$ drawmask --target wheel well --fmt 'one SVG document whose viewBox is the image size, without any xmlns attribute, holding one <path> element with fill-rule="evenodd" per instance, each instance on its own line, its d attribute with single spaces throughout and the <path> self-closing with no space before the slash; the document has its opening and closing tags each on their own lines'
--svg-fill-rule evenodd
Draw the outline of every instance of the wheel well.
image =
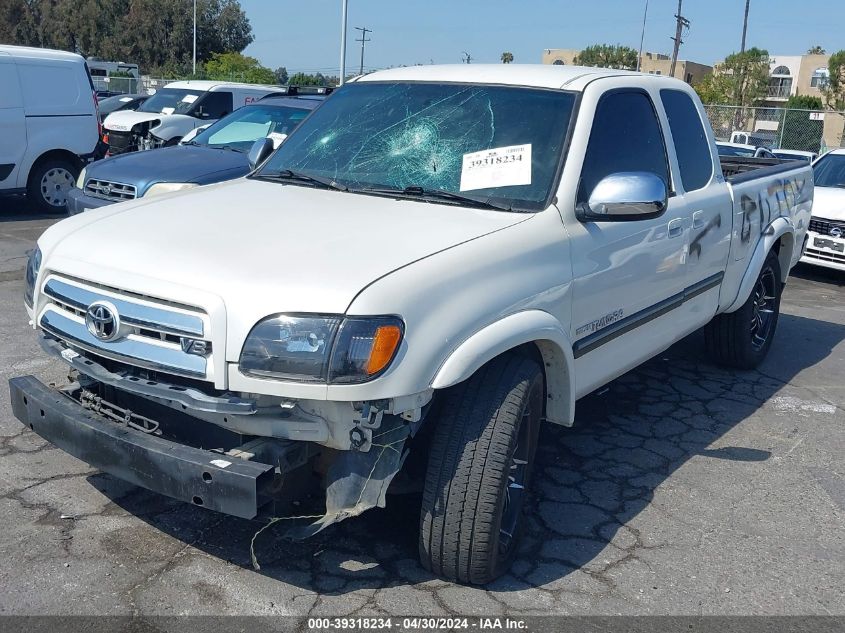
<svg viewBox="0 0 845 633">
<path fill-rule="evenodd" d="M 520 355 L 535 361 L 540 367 L 543 373 L 544 381 L 544 403 L 543 418 L 559 424 L 571 426 L 572 422 L 570 411 L 571 399 L 575 395 L 570 393 L 568 367 L 564 356 L 557 344 L 549 340 L 538 340 L 520 345 L 505 352 Z"/>
<path fill-rule="evenodd" d="M 27 184 L 31 183 L 32 175 L 39 166 L 45 162 L 54 159 L 67 160 L 76 166 L 77 171 L 81 170 L 82 166 L 82 162 L 77 155 L 67 150 L 57 149 L 46 152 L 37 158 L 33 163 L 30 169 L 27 179 Z"/>
<path fill-rule="evenodd" d="M 781 281 L 785 282 L 788 276 L 791 267 L 794 250 L 794 246 L 795 238 L 793 233 L 785 233 L 773 244 L 772 249 L 778 257 L 781 274 Z"/>
</svg>

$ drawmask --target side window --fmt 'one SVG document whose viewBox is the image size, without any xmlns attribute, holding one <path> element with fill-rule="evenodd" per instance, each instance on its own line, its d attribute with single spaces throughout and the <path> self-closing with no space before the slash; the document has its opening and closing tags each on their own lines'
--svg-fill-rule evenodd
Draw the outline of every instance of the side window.
<svg viewBox="0 0 845 633">
<path fill-rule="evenodd" d="M 707 185 L 713 173 L 713 165 L 710 147 L 702 121 L 692 99 L 684 91 L 665 89 L 660 92 L 662 102 L 666 112 L 680 169 L 681 180 L 686 191 L 694 191 Z"/>
<path fill-rule="evenodd" d="M 221 118 L 232 111 L 233 99 L 232 92 L 220 92 L 212 92 L 206 93 L 202 100 L 197 104 L 197 108 L 202 107 L 204 116 L 202 118 L 217 119 Z"/>
<path fill-rule="evenodd" d="M 647 94 L 636 91 L 626 92 L 612 92 L 602 97 L 598 104 L 582 170 L 576 202 L 586 202 L 598 182 L 607 176 L 621 172 L 644 171 L 653 173 L 663 179 L 668 189 L 670 181 L 667 158 L 663 135 L 653 104 Z"/>
</svg>

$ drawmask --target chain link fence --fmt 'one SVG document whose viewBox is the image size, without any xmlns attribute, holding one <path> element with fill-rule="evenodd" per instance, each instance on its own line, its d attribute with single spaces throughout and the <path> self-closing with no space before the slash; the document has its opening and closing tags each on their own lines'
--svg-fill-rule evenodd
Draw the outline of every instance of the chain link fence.
<svg viewBox="0 0 845 633">
<path fill-rule="evenodd" d="M 704 105 L 717 140 L 767 147 L 773 149 L 798 150 L 819 153 L 843 146 L 843 130 L 845 130 L 845 112 L 779 108 L 775 107 L 758 107 L 744 108 L 736 106 L 716 105 Z"/>
</svg>

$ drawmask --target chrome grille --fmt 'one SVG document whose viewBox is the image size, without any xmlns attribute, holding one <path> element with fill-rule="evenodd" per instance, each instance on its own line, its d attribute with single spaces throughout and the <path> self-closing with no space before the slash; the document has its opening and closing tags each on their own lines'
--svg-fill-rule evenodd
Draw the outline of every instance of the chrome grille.
<svg viewBox="0 0 845 633">
<path fill-rule="evenodd" d="M 212 353 L 208 319 L 204 312 L 179 308 L 166 304 L 100 288 L 95 286 L 50 275 L 43 287 L 43 293 L 50 301 L 40 312 L 39 324 L 45 331 L 71 345 L 106 358 L 141 368 L 187 377 L 211 379 Z M 112 340 L 99 339 L 86 323 L 86 310 L 95 302 L 105 302 L 119 315 L 120 335 Z M 185 344 L 191 341 L 202 341 L 205 345 Z"/>
<path fill-rule="evenodd" d="M 107 200 L 118 201 L 131 200 L 136 198 L 136 187 L 132 185 L 90 178 L 85 183 L 84 193 L 90 196 Z"/>
<path fill-rule="evenodd" d="M 810 247 L 806 247 L 804 255 L 805 257 L 824 261 L 832 262 L 845 265 L 845 254 L 842 254 L 830 251 L 825 251 Z"/>
<path fill-rule="evenodd" d="M 826 236 L 830 234 L 830 230 L 835 227 L 840 229 L 842 232 L 841 236 L 845 237 L 845 221 L 839 221 L 813 217 L 809 223 L 809 230 Z"/>
</svg>

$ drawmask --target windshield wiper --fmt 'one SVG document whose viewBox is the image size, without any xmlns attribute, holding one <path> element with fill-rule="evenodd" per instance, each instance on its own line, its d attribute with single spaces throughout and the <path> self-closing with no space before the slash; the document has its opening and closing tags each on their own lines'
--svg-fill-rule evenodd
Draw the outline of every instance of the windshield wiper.
<svg viewBox="0 0 845 633">
<path fill-rule="evenodd" d="M 478 207 L 504 211 L 513 211 L 513 206 L 494 203 L 488 198 L 483 198 L 437 189 L 427 188 L 419 186 L 409 186 L 402 189 L 398 188 L 380 187 L 363 188 L 354 190 L 364 193 L 368 193 L 412 198 L 446 200 Z"/>
<path fill-rule="evenodd" d="M 276 173 L 260 173 L 255 176 L 257 178 L 284 181 L 289 181 L 306 182 L 319 187 L 344 191 L 348 190 L 347 186 L 342 185 L 331 179 L 295 172 L 289 169 L 283 169 Z"/>
</svg>

